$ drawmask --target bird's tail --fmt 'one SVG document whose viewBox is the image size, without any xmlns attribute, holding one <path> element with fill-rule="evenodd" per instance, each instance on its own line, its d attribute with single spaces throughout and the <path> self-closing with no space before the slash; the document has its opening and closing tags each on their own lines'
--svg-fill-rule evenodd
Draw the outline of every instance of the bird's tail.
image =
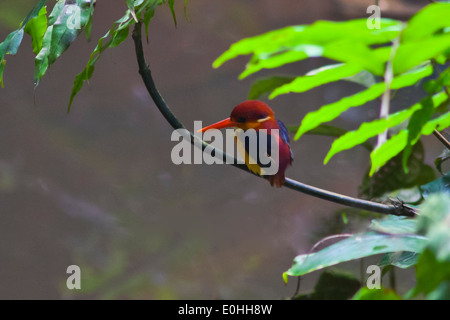
<svg viewBox="0 0 450 320">
<path fill-rule="evenodd" d="M 277 174 L 268 176 L 268 179 L 271 185 L 271 186 L 282 187 L 285 181 L 285 177 L 284 173 L 278 172 Z"/>
</svg>

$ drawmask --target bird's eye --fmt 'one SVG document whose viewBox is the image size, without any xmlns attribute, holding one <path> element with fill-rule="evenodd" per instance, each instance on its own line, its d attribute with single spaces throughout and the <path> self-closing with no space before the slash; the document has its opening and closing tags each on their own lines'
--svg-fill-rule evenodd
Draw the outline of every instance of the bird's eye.
<svg viewBox="0 0 450 320">
<path fill-rule="evenodd" d="M 245 123 L 246 122 L 246 118 L 244 117 L 238 117 L 237 120 L 238 123 Z"/>
</svg>

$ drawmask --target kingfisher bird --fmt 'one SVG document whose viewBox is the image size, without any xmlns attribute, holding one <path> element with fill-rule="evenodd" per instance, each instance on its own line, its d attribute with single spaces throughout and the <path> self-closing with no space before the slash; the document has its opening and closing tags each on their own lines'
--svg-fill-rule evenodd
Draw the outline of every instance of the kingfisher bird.
<svg viewBox="0 0 450 320">
<path fill-rule="evenodd" d="M 250 129 L 255 129 L 257 136 L 259 146 L 259 136 L 258 131 L 262 129 L 267 129 L 268 155 L 270 158 L 270 136 L 275 136 L 275 140 L 278 145 L 278 171 L 274 174 L 264 175 L 264 167 L 259 160 L 259 158 L 251 163 L 249 155 L 249 148 L 248 141 L 241 141 L 236 137 L 239 153 L 243 156 L 245 163 L 249 170 L 261 176 L 267 176 L 271 186 L 281 187 L 285 181 L 285 172 L 288 166 L 293 164 L 293 154 L 289 144 L 288 130 L 283 123 L 275 118 L 274 112 L 266 103 L 256 100 L 247 100 L 237 105 L 232 111 L 230 117 L 201 129 L 197 132 L 203 132 L 210 129 L 235 128 L 242 129 L 244 132 Z"/>
</svg>

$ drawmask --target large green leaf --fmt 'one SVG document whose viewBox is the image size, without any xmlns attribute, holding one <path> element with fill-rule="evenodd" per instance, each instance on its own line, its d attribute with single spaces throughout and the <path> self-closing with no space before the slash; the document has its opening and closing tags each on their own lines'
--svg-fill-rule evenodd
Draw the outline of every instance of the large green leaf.
<svg viewBox="0 0 450 320">
<path fill-rule="evenodd" d="M 295 257 L 293 266 L 285 273 L 290 276 L 299 276 L 340 263 L 378 254 L 390 252 L 404 251 L 413 252 L 421 252 L 428 241 L 422 236 L 410 234 L 388 234 L 373 232 L 367 232 L 358 234 L 334 244 L 316 253 L 304 254 Z"/>
<path fill-rule="evenodd" d="M 37 16 L 29 20 L 25 26 L 24 31 L 31 36 L 32 42 L 33 52 L 37 55 L 42 48 L 43 44 L 43 38 L 47 28 L 47 11 L 45 5 L 39 12 Z"/>
</svg>

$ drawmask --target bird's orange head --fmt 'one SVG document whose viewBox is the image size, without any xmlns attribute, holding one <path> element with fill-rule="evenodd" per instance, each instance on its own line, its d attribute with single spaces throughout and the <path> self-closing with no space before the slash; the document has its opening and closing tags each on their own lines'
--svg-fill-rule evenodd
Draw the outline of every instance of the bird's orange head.
<svg viewBox="0 0 450 320">
<path fill-rule="evenodd" d="M 217 129 L 233 127 L 239 128 L 243 130 L 252 129 L 250 128 L 257 129 L 265 122 L 268 121 L 276 121 L 273 110 L 269 106 L 263 102 L 255 100 L 249 100 L 241 103 L 234 108 L 231 113 L 230 117 L 221 121 L 211 125 L 203 128 L 198 131 L 203 132 L 210 129 Z"/>
</svg>

